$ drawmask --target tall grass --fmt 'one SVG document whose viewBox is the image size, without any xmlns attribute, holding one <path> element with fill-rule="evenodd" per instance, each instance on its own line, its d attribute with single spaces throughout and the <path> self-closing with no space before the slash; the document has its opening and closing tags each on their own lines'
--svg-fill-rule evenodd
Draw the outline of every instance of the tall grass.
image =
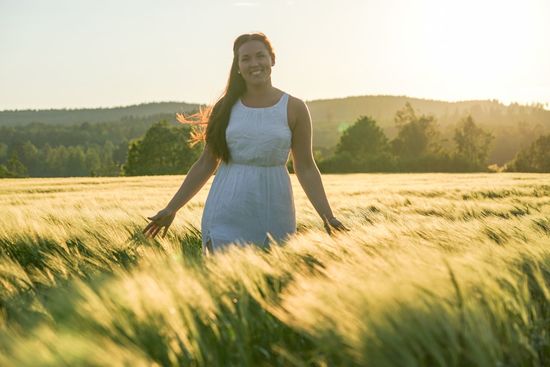
<svg viewBox="0 0 550 367">
<path fill-rule="evenodd" d="M 233 247 L 209 257 L 201 256 L 200 219 L 208 185 L 182 210 L 165 239 L 148 240 L 140 234 L 147 215 L 153 214 L 167 202 L 182 180 L 177 177 L 0 180 L 0 206 L 3 215 L 0 230 L 0 366 L 263 366 L 550 366 L 550 175 L 527 174 L 394 174 L 390 175 L 328 175 L 323 178 L 333 209 L 351 230 L 329 238 L 294 177 L 293 181 L 299 232 L 287 242 L 267 249 Z"/>
</svg>

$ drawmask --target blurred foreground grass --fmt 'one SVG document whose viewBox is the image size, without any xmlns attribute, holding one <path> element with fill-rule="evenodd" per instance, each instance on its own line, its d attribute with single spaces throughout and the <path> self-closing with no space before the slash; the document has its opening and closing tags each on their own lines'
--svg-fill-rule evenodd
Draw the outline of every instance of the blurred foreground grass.
<svg viewBox="0 0 550 367">
<path fill-rule="evenodd" d="M 273 246 L 269 251 L 238 247 L 203 259 L 200 247 L 200 219 L 209 184 L 182 210 L 165 239 L 147 240 L 139 233 L 147 221 L 143 218 L 161 209 L 180 185 L 181 177 L 0 180 L 0 366 L 339 366 L 550 366 L 550 174 L 411 174 L 371 175 L 324 175 L 325 186 L 334 211 L 352 231 L 329 238 L 293 176 L 299 233 L 282 246 Z"/>
</svg>

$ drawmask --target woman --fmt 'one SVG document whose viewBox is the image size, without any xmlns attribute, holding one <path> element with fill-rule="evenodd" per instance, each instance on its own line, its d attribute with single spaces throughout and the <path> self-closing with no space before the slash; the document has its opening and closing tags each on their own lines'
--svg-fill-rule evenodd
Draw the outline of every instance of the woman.
<svg viewBox="0 0 550 367">
<path fill-rule="evenodd" d="M 332 229 L 345 230 L 344 225 L 334 217 L 326 196 L 318 169 L 312 156 L 312 135 L 311 120 L 307 106 L 304 102 L 272 86 L 271 69 L 275 64 L 275 54 L 267 37 L 261 33 L 239 35 L 233 46 L 233 59 L 228 83 L 224 94 L 214 106 L 208 119 L 205 150 L 187 174 L 180 188 L 165 208 L 152 217 L 143 232 L 148 236 L 155 237 L 164 227 L 164 237 L 175 216 L 177 211 L 195 195 L 218 168 L 206 201 L 201 223 L 203 251 L 213 251 L 223 248 L 231 243 L 240 244 L 252 243 L 267 247 L 270 237 L 279 242 L 296 231 L 295 212 L 291 185 L 286 163 L 291 151 L 295 173 L 307 196 L 323 221 L 326 231 L 330 234 Z"/>
</svg>

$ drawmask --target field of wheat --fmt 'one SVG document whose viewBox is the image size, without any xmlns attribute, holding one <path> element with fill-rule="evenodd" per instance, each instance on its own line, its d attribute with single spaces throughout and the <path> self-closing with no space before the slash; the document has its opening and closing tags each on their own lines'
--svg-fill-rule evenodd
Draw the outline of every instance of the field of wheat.
<svg viewBox="0 0 550 367">
<path fill-rule="evenodd" d="M 328 236 L 296 179 L 292 176 L 297 213 L 298 233 L 285 243 L 266 249 L 234 247 L 206 258 L 201 255 L 200 218 L 210 182 L 179 213 L 166 238 L 146 239 L 140 234 L 147 217 L 162 209 L 179 186 L 182 177 L 27 179 L 0 179 L 0 366 L 546 366 L 550 365 L 550 174 L 361 174 L 322 176 L 334 212 L 351 231 Z"/>
</svg>

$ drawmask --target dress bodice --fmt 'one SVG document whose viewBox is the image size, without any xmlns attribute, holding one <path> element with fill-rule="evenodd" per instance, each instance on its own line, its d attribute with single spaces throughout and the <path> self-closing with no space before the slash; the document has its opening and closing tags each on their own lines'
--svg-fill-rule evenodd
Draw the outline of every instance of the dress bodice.
<svg viewBox="0 0 550 367">
<path fill-rule="evenodd" d="M 262 108 L 247 107 L 239 99 L 232 108 L 228 127 L 226 131 L 226 138 L 232 163 L 260 166 L 276 166 L 285 165 L 288 159 L 291 145 L 291 133 L 288 123 L 287 114 L 288 94 L 284 93 L 278 102 L 273 106 Z"/>
</svg>

